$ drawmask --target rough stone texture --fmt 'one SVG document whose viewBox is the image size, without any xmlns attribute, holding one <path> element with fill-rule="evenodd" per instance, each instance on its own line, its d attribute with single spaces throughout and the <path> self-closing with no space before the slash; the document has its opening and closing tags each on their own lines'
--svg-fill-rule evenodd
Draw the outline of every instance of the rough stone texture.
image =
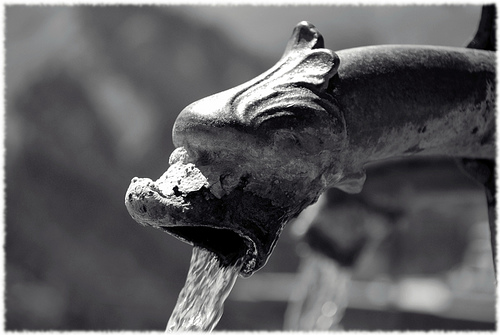
<svg viewBox="0 0 500 335">
<path fill-rule="evenodd" d="M 458 155 L 475 158 L 493 157 L 495 66 L 495 54 L 487 51 L 425 46 L 383 46 L 359 48 L 334 53 L 323 46 L 323 38 L 311 24 L 302 21 L 295 29 L 282 58 L 273 68 L 249 82 L 196 102 L 185 108 L 178 117 L 174 126 L 173 139 L 177 149 L 172 155 L 169 170 L 156 182 L 146 179 L 134 179 L 126 196 L 127 208 L 138 222 L 160 228 L 186 241 L 216 251 L 223 262 L 232 262 L 239 257 L 246 257 L 242 275 L 249 275 L 263 266 L 272 251 L 284 224 L 316 200 L 326 188 L 336 187 L 352 193 L 360 191 L 365 179 L 364 164 L 370 161 L 413 154 L 442 155 Z"/>
</svg>

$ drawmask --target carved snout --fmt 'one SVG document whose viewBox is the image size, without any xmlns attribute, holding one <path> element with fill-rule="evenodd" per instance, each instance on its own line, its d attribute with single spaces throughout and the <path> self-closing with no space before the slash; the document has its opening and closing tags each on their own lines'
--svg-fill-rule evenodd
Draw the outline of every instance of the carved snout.
<svg viewBox="0 0 500 335">
<path fill-rule="evenodd" d="M 233 264 L 240 259 L 244 260 L 241 275 L 248 276 L 265 264 L 274 244 L 274 237 L 279 235 L 281 212 L 272 210 L 268 199 L 260 199 L 247 192 L 240 187 L 231 194 L 220 199 L 210 192 L 206 178 L 192 163 L 184 164 L 186 153 L 179 149 L 172 154 L 176 161 L 156 182 L 148 178 L 133 178 L 125 196 L 125 204 L 131 216 L 142 225 L 160 229 L 190 244 L 210 250 L 217 255 L 221 264 L 226 265 Z M 264 225 L 269 221 L 276 224 Z"/>
</svg>

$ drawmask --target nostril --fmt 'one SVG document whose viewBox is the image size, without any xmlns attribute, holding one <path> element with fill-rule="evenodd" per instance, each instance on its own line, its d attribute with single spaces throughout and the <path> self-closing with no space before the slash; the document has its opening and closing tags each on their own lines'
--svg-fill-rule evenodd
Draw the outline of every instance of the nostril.
<svg viewBox="0 0 500 335">
<path fill-rule="evenodd" d="M 174 186 L 172 190 L 173 190 L 175 196 L 180 197 L 183 195 L 182 192 L 179 191 L 179 187 L 178 186 Z"/>
</svg>

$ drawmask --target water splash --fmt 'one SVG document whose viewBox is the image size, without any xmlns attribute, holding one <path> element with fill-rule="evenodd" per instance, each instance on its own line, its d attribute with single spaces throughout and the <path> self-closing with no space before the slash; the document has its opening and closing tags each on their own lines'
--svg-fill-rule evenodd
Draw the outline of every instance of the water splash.
<svg viewBox="0 0 500 335">
<path fill-rule="evenodd" d="M 309 251 L 307 256 L 303 257 L 300 267 L 297 285 L 291 296 L 290 301 L 285 317 L 285 324 L 284 326 L 286 330 L 300 330 L 304 331 L 309 330 L 342 330 L 340 323 L 347 307 L 349 286 L 351 275 L 351 271 L 344 267 L 339 266 L 335 261 L 312 251 Z"/>
<path fill-rule="evenodd" d="M 180 292 L 176 305 L 167 325 L 166 332 L 181 331 L 212 331 L 220 319 L 223 313 L 223 305 L 232 288 L 241 269 L 243 263 L 240 259 L 235 265 L 225 267 L 221 266 L 215 254 L 205 249 L 194 246 L 189 270 L 184 288 Z"/>
</svg>

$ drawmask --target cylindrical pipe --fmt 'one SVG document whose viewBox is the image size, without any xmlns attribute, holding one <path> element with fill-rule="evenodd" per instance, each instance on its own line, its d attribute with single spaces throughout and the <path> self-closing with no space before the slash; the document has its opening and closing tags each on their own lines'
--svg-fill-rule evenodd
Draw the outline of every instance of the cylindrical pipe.
<svg viewBox="0 0 500 335">
<path fill-rule="evenodd" d="M 423 46 L 399 46 L 375 46 L 339 51 L 340 65 L 337 76 L 331 81 L 334 97 L 345 119 L 349 143 L 347 153 L 356 155 L 359 164 L 391 157 L 416 153 L 468 157 L 490 158 L 494 156 L 494 144 L 495 54 L 487 51 L 458 48 Z"/>
</svg>

